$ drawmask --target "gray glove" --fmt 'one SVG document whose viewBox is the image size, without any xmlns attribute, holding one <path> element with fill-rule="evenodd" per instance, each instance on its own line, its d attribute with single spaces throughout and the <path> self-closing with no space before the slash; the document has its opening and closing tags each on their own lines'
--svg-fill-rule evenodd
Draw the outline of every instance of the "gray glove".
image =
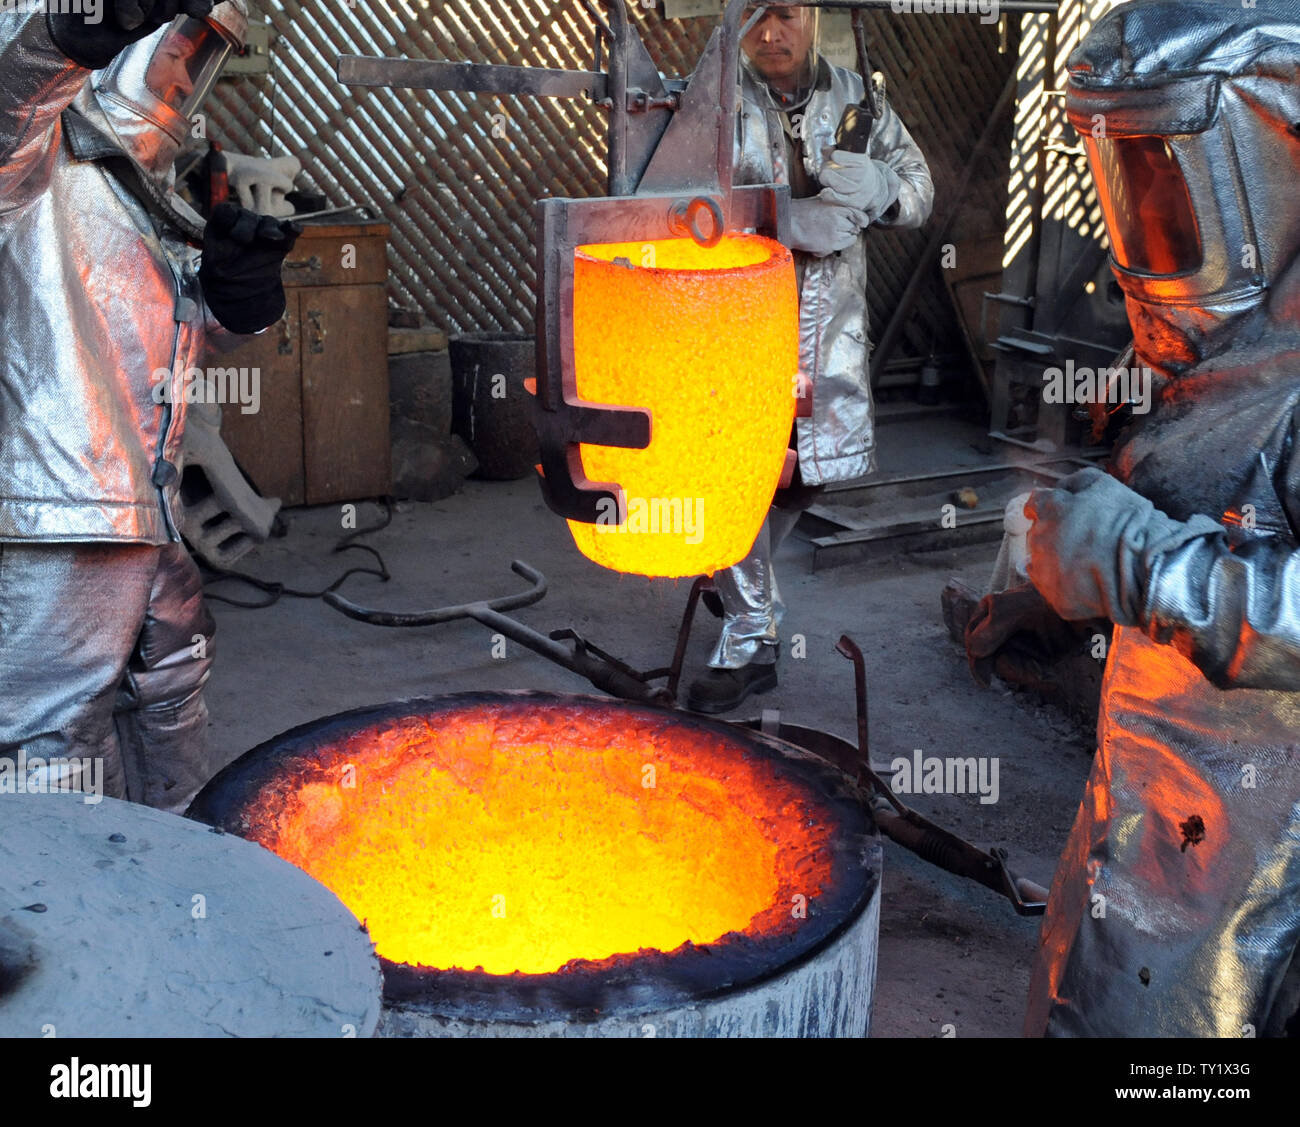
<svg viewBox="0 0 1300 1127">
<path fill-rule="evenodd" d="M 819 178 L 823 188 L 822 197 L 865 212 L 872 223 L 895 202 L 900 190 L 900 178 L 889 165 L 864 154 L 838 149 L 830 153 L 830 158 L 821 168 Z"/>
<path fill-rule="evenodd" d="M 1052 607 L 1066 621 L 1103 617 L 1122 626 L 1141 625 L 1148 577 L 1158 557 L 1198 537 L 1224 533 L 1220 525 L 1200 514 L 1183 524 L 1158 511 L 1150 501 L 1096 468 L 1086 468 L 1062 480 L 1055 489 L 1033 491 L 1024 510 L 1034 522 L 1028 534 L 1028 577 Z"/>
<path fill-rule="evenodd" d="M 870 220 L 864 212 L 819 196 L 791 201 L 791 248 L 821 257 L 843 250 L 852 245 Z"/>
</svg>

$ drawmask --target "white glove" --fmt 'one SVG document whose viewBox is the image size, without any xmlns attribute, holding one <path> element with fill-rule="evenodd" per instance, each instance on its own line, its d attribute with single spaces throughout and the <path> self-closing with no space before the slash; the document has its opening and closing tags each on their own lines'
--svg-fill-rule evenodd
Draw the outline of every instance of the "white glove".
<svg viewBox="0 0 1300 1127">
<path fill-rule="evenodd" d="M 821 168 L 819 179 L 823 186 L 823 196 L 837 202 L 866 212 L 873 222 L 895 202 L 899 195 L 900 181 L 894 170 L 887 164 L 863 154 L 837 149 L 830 154 L 830 158 Z"/>
<path fill-rule="evenodd" d="M 820 196 L 791 201 L 791 248 L 821 257 L 846 249 L 856 241 L 861 231 L 870 221 L 864 212 Z"/>
<path fill-rule="evenodd" d="M 282 218 L 293 214 L 295 209 L 285 198 L 286 194 L 294 190 L 294 181 L 301 169 L 301 164 L 297 157 L 289 156 L 262 158 L 226 152 L 229 183 L 241 206 L 258 214 Z"/>
</svg>

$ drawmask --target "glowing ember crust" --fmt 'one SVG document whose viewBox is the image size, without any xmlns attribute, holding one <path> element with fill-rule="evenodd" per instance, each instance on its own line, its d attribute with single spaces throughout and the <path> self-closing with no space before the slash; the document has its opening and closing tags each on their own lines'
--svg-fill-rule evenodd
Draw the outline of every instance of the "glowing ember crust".
<svg viewBox="0 0 1300 1127">
<path fill-rule="evenodd" d="M 482 969 L 491 974 L 550 973 L 575 960 L 597 961 L 650 948 L 671 953 L 685 943 L 708 944 L 735 930 L 758 936 L 787 932 L 799 926 L 798 896 L 812 903 L 831 878 L 831 823 L 814 795 L 777 774 L 770 761 L 731 737 L 681 724 L 669 713 L 640 713 L 531 703 L 472 706 L 376 724 L 319 750 L 313 770 L 265 788 L 247 810 L 248 834 L 330 887 L 369 927 L 379 953 L 392 962 L 439 968 Z"/>
</svg>

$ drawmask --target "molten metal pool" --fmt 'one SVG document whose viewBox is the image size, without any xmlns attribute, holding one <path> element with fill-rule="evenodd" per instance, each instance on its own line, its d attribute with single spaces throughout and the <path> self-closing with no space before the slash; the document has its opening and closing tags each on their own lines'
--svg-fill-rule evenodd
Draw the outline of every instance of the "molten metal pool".
<svg viewBox="0 0 1300 1127">
<path fill-rule="evenodd" d="M 787 744 L 699 717 L 602 699 L 524 694 L 470 694 L 390 705 L 319 721 L 251 752 L 218 776 L 197 800 L 190 814 L 259 842 L 328 886 L 366 924 L 385 966 L 387 999 L 458 1020 L 592 1020 L 595 1013 L 644 1011 L 762 979 L 826 944 L 875 898 L 874 834 L 844 776 Z"/>
</svg>

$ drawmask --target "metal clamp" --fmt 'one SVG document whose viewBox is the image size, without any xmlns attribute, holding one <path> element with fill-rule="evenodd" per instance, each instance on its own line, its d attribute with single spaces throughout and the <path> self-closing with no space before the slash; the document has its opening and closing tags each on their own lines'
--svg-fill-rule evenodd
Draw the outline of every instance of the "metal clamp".
<svg viewBox="0 0 1300 1127">
<path fill-rule="evenodd" d="M 656 96 L 639 89 L 628 90 L 627 109 L 628 114 L 645 113 L 655 109 L 666 109 L 675 111 L 680 108 L 681 100 L 679 92 L 671 91 L 662 96 Z M 604 99 L 610 103 L 612 109 L 612 99 Z"/>
</svg>

